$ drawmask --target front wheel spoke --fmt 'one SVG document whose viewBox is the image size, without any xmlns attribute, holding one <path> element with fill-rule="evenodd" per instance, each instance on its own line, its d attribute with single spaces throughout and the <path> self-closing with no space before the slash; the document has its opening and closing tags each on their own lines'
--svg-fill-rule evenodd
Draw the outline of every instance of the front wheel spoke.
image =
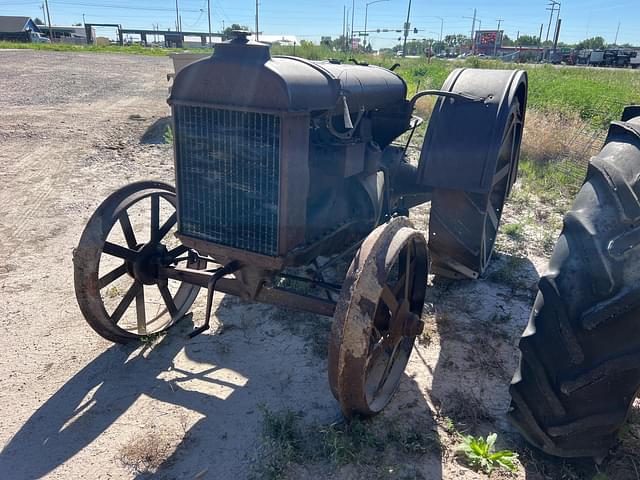
<svg viewBox="0 0 640 480">
<path fill-rule="evenodd" d="M 168 287 L 168 285 L 166 282 L 158 283 L 158 288 L 160 292 L 164 302 L 172 318 L 173 318 L 177 315 L 178 311 Z"/>
<path fill-rule="evenodd" d="M 157 195 L 151 195 L 151 225 L 150 236 L 151 242 L 156 242 L 160 240 L 160 236 L 159 217 L 160 213 L 159 204 L 160 197 Z"/>
<path fill-rule="evenodd" d="M 130 261 L 134 261 L 137 255 L 137 252 L 129 248 L 125 247 L 109 242 L 105 242 L 103 248 L 103 252 L 109 255 L 117 257 L 126 260 Z"/>
<path fill-rule="evenodd" d="M 122 276 L 127 273 L 127 268 L 126 264 L 123 264 L 118 267 L 103 276 L 103 277 L 99 278 L 98 284 L 99 290 L 105 287 Z"/>
<path fill-rule="evenodd" d="M 158 241 L 162 240 L 169 232 L 174 225 L 175 225 L 177 220 L 177 216 L 176 212 L 173 212 L 172 214 L 159 230 L 157 238 Z"/>
<path fill-rule="evenodd" d="M 142 287 L 142 283 L 136 280 L 126 293 L 120 303 L 116 308 L 112 314 L 111 317 L 112 322 L 116 324 L 119 322 L 125 312 L 139 292 Z"/>
<path fill-rule="evenodd" d="M 146 324 L 146 312 L 145 308 L 144 285 L 139 290 L 136 296 L 136 309 L 137 323 L 138 335 L 147 335 Z"/>
<path fill-rule="evenodd" d="M 120 224 L 128 246 L 130 248 L 135 248 L 137 244 L 137 240 L 131 223 L 128 214 L 125 209 L 118 218 Z"/>
</svg>

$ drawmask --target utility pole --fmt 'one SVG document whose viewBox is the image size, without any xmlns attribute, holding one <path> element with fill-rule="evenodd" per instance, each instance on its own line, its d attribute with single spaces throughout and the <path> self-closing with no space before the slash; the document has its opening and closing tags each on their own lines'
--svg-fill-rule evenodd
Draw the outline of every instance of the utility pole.
<svg viewBox="0 0 640 480">
<path fill-rule="evenodd" d="M 259 42 L 259 0 L 256 0 L 255 7 L 255 40 Z"/>
<path fill-rule="evenodd" d="M 497 56 L 498 36 L 500 35 L 501 37 L 500 31 L 501 21 L 502 23 L 503 19 L 498 19 L 498 23 L 496 35 L 494 43 L 494 57 L 498 57 Z"/>
<path fill-rule="evenodd" d="M 539 36 L 539 42 L 540 46 L 542 44 L 541 39 L 542 34 L 543 30 L 544 24 L 541 24 Z"/>
<path fill-rule="evenodd" d="M 49 28 L 49 34 L 50 42 L 54 44 L 54 37 L 52 29 L 51 20 L 48 4 L 48 0 L 44 0 L 48 22 Z"/>
<path fill-rule="evenodd" d="M 355 4 L 355 0 L 352 0 L 352 5 L 351 26 L 350 45 L 350 50 L 353 51 L 354 28 L 354 22 Z"/>
<path fill-rule="evenodd" d="M 410 16 L 411 4 L 411 0 L 409 0 L 407 15 L 407 18 L 404 27 L 404 40 L 403 45 L 402 56 L 405 57 L 406 55 L 406 45 L 410 27 Z"/>
<path fill-rule="evenodd" d="M 550 18 L 547 31 L 545 42 L 549 40 L 550 29 L 553 18 L 555 12 L 556 6 L 560 5 L 560 3 L 554 0 L 550 0 L 549 7 L 551 7 L 546 9 L 551 11 L 550 12 Z"/>
<path fill-rule="evenodd" d="M 179 11 L 178 0 L 175 1 L 176 11 L 176 31 L 179 32 L 180 30 L 180 22 Z"/>
<path fill-rule="evenodd" d="M 343 5 L 343 23 L 342 34 L 343 42 L 342 40 L 343 46 L 342 44 L 343 51 L 345 46 L 346 40 L 346 5 Z"/>
<path fill-rule="evenodd" d="M 474 7 L 474 13 L 472 19 L 471 41 L 471 52 L 475 54 L 475 38 L 474 40 L 475 27 L 477 12 L 477 11 Z"/>
<path fill-rule="evenodd" d="M 211 21 L 211 0 L 209 0 L 207 1 L 208 5 L 208 21 L 209 41 L 209 45 L 211 45 L 212 41 Z"/>
<path fill-rule="evenodd" d="M 621 24 L 619 20 L 615 37 L 614 44 L 615 45 L 617 46 L 618 34 L 619 34 L 620 26 Z"/>
<path fill-rule="evenodd" d="M 559 38 L 561 23 L 562 19 L 558 18 L 556 26 L 556 30 L 554 38 L 553 50 L 554 52 L 556 51 Z"/>
</svg>

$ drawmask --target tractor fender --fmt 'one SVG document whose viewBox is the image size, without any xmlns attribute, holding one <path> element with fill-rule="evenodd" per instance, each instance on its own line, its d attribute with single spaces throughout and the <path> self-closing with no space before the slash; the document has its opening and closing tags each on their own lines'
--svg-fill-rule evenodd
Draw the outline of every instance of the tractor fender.
<svg viewBox="0 0 640 480">
<path fill-rule="evenodd" d="M 423 143 L 418 170 L 418 184 L 434 188 L 460 190 L 478 193 L 489 193 L 499 154 L 512 106 L 516 100 L 520 103 L 523 122 L 527 101 L 528 81 L 526 72 L 521 70 L 493 70 L 460 68 L 453 71 L 444 83 L 442 91 L 465 95 L 455 98 L 441 96 L 435 104 Z M 518 166 L 515 161 L 510 174 L 509 189 L 515 181 Z"/>
</svg>

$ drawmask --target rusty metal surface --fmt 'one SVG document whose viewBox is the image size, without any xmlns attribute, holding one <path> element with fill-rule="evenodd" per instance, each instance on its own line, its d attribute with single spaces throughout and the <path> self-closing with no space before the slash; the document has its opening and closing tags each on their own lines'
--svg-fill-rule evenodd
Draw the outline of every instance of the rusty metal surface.
<svg viewBox="0 0 640 480">
<path fill-rule="evenodd" d="M 302 294 L 287 290 L 266 286 L 262 286 L 253 297 L 244 282 L 232 277 L 223 277 L 216 283 L 216 290 L 225 293 L 240 297 L 248 301 L 260 302 L 284 307 L 330 317 L 335 313 L 335 303 L 329 300 Z M 206 288 L 212 273 L 200 270 L 178 267 L 164 267 L 159 270 L 160 277 L 171 278 Z"/>
<path fill-rule="evenodd" d="M 348 417 L 358 414 L 370 415 L 379 411 L 388 403 L 397 386 L 413 346 L 414 336 L 405 336 L 406 333 L 416 333 L 421 330 L 420 319 L 425 294 L 428 265 L 426 243 L 422 234 L 413 229 L 410 221 L 404 217 L 397 217 L 377 228 L 366 238 L 348 270 L 336 308 L 329 344 L 328 368 L 331 390 L 340 404 L 343 414 Z M 394 265 L 406 251 L 407 245 L 413 245 L 414 260 L 410 265 L 406 279 L 411 279 L 411 286 L 396 294 L 403 294 L 402 300 L 388 299 L 390 274 Z M 368 370 L 379 351 L 394 347 L 376 390 L 373 394 L 367 392 Z M 372 335 L 378 332 L 375 323 L 382 313 L 384 318 L 384 308 L 388 308 L 387 335 L 372 343 Z M 398 348 L 405 350 L 402 358 L 394 357 Z"/>
</svg>

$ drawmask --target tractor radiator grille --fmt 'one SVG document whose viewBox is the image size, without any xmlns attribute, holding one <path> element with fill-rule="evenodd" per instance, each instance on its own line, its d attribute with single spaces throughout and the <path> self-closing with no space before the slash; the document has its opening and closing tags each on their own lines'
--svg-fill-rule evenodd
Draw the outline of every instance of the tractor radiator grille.
<svg viewBox="0 0 640 480">
<path fill-rule="evenodd" d="M 176 105 L 174 108 L 179 229 L 182 234 L 215 243 L 272 256 L 277 255 L 278 223 L 280 119 L 275 115 L 200 107 Z"/>
</svg>

